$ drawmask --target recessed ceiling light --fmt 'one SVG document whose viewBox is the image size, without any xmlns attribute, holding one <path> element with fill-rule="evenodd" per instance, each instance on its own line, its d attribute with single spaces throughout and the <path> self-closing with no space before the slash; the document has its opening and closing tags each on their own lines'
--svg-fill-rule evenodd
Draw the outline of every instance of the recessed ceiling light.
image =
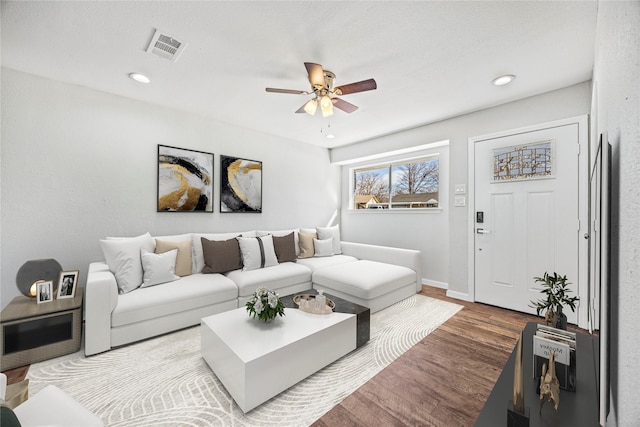
<svg viewBox="0 0 640 427">
<path fill-rule="evenodd" d="M 335 137 L 335 135 L 333 134 L 328 134 L 327 133 L 326 138 L 330 139 L 334 139 Z"/>
<path fill-rule="evenodd" d="M 515 79 L 515 75 L 503 75 L 496 78 L 492 81 L 493 84 L 497 86 L 501 86 L 506 85 L 510 83 Z"/>
<path fill-rule="evenodd" d="M 130 72 L 129 77 L 137 82 L 146 84 L 150 83 L 150 79 L 146 76 L 142 74 L 138 73 L 131 73 Z"/>
</svg>

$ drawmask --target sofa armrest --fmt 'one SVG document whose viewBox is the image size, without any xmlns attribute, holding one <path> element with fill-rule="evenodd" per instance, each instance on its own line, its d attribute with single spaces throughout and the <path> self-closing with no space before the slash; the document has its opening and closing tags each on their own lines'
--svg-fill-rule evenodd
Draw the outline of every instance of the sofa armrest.
<svg viewBox="0 0 640 427">
<path fill-rule="evenodd" d="M 89 265 L 89 269 L 85 291 L 85 355 L 88 356 L 109 350 L 111 347 L 111 314 L 117 303 L 118 295 L 118 290 L 115 277 L 105 262 L 94 262 Z"/>
<path fill-rule="evenodd" d="M 352 256 L 359 259 L 388 263 L 406 267 L 416 271 L 416 292 L 420 292 L 422 288 L 422 265 L 421 252 L 417 250 L 399 248 L 384 246 L 366 244 L 342 241 L 341 246 L 343 254 Z"/>
</svg>

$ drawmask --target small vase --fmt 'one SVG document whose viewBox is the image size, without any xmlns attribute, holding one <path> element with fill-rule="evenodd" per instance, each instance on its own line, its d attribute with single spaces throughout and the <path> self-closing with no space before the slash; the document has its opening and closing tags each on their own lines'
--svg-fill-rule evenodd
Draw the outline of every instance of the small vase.
<svg viewBox="0 0 640 427">
<path fill-rule="evenodd" d="M 262 320 L 266 323 L 269 323 L 274 322 L 272 321 L 276 318 L 274 317 L 269 317 Z"/>
<path fill-rule="evenodd" d="M 567 317 L 563 312 L 561 307 L 558 308 L 557 319 L 555 324 L 555 328 L 565 330 L 567 329 Z"/>
</svg>

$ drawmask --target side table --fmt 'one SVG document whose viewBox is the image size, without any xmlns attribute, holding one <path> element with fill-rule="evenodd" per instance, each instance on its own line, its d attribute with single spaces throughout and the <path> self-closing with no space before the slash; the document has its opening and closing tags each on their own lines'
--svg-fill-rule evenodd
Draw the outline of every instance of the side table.
<svg viewBox="0 0 640 427">
<path fill-rule="evenodd" d="M 3 371 L 45 360 L 78 351 L 81 345 L 82 308 L 83 302 L 83 288 L 77 288 L 74 298 L 66 299 L 55 299 L 49 303 L 37 304 L 35 299 L 22 296 L 18 296 L 11 301 L 0 314 L 2 339 L 0 343 L 0 369 Z"/>
</svg>

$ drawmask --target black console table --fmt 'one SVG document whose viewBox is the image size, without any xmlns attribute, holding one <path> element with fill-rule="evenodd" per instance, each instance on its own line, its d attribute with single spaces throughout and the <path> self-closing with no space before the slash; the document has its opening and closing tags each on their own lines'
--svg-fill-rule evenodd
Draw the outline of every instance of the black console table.
<svg viewBox="0 0 640 427">
<path fill-rule="evenodd" d="M 578 332 L 576 339 L 576 392 L 560 390 L 560 401 L 557 415 L 549 402 L 545 403 L 539 414 L 540 403 L 539 396 L 536 392 L 537 382 L 533 377 L 533 364 L 532 343 L 536 328 L 536 323 L 530 322 L 526 326 L 523 332 L 523 359 L 525 407 L 529 408 L 530 416 L 530 427 L 562 426 L 563 427 L 574 426 L 578 427 L 599 426 L 598 415 L 599 404 L 596 366 L 594 356 L 598 351 L 598 342 L 592 337 Z M 515 349 L 514 349 L 495 385 L 482 411 L 475 424 L 476 427 L 494 427 L 507 425 L 507 409 L 509 401 L 513 399 L 513 379 L 515 359 Z"/>
</svg>

